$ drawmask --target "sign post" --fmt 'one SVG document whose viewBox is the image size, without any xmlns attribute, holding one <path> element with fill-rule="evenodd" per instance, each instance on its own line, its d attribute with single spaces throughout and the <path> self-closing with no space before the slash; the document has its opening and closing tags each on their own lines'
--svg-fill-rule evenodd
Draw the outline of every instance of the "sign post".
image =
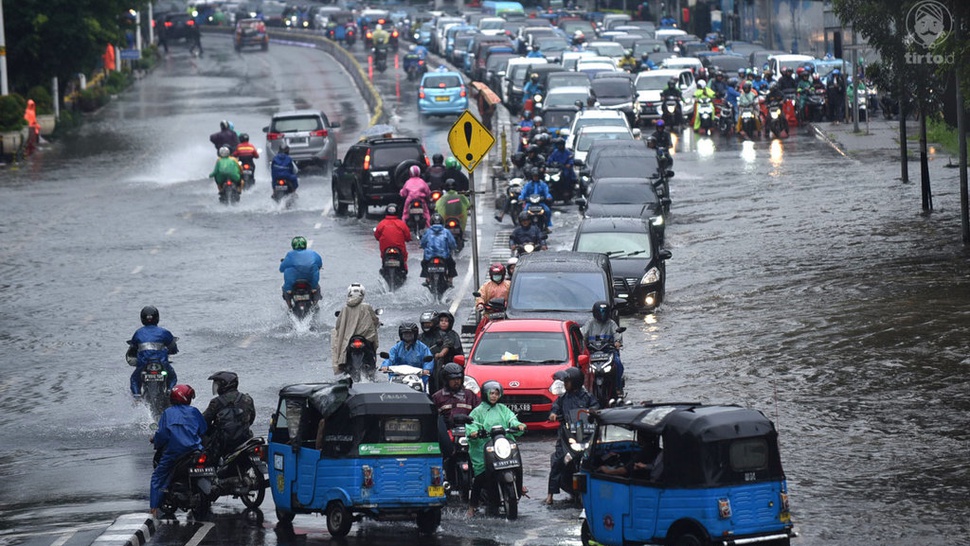
<svg viewBox="0 0 970 546">
<path fill-rule="evenodd" d="M 471 232 L 472 254 L 472 266 L 474 274 L 475 290 L 480 287 L 476 213 L 476 196 L 477 190 L 474 175 L 474 170 L 489 151 L 494 144 L 495 140 L 492 134 L 467 109 L 453 125 L 448 134 L 448 140 L 451 152 L 457 160 L 468 170 L 469 178 Z"/>
</svg>

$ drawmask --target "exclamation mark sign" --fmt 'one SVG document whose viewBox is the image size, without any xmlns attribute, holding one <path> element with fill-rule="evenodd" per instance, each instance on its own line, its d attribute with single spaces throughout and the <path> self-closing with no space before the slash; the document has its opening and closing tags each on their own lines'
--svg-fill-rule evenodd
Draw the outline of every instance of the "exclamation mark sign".
<svg viewBox="0 0 970 546">
<path fill-rule="evenodd" d="M 472 136 L 473 126 L 471 122 L 464 122 L 464 131 L 467 143 L 469 148 L 471 147 L 471 140 Z M 474 157 L 472 153 L 466 153 L 466 161 L 472 161 Z"/>
</svg>

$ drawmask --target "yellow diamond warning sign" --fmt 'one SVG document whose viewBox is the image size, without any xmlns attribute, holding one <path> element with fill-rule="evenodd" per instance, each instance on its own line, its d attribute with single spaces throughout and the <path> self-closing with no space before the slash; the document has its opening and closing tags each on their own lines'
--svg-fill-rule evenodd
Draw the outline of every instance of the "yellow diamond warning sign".
<svg viewBox="0 0 970 546">
<path fill-rule="evenodd" d="M 452 154 L 470 172 L 474 170 L 482 159 L 488 152 L 494 144 L 495 140 L 492 134 L 467 109 L 454 124 L 449 132 L 448 140 Z"/>
</svg>

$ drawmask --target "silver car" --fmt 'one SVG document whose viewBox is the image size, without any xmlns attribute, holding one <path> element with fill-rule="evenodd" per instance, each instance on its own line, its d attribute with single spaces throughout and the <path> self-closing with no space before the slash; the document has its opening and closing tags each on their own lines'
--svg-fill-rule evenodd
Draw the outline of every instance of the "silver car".
<svg viewBox="0 0 970 546">
<path fill-rule="evenodd" d="M 328 169 L 337 158 L 337 146 L 335 138 L 330 134 L 330 130 L 341 127 L 338 122 L 331 122 L 323 112 L 314 110 L 297 110 L 280 112 L 273 115 L 270 125 L 262 129 L 266 135 L 266 155 L 269 162 L 278 152 L 281 144 L 285 142 L 290 148 L 289 154 L 299 166 L 313 163 Z"/>
</svg>

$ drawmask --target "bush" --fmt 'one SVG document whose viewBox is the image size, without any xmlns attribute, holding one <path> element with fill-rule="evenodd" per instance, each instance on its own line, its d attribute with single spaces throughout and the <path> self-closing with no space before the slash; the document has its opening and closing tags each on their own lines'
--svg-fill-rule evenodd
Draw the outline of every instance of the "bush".
<svg viewBox="0 0 970 546">
<path fill-rule="evenodd" d="M 108 102 L 109 96 L 105 88 L 97 86 L 90 86 L 80 92 L 78 99 L 78 106 L 82 112 L 93 112 Z"/>
<path fill-rule="evenodd" d="M 27 96 L 28 99 L 32 99 L 35 103 L 37 115 L 42 115 L 53 114 L 53 103 L 52 98 L 47 89 L 41 86 L 35 86 L 28 91 Z"/>
<path fill-rule="evenodd" d="M 158 55 L 158 45 L 152 44 L 142 49 L 141 58 L 133 63 L 133 68 L 143 70 L 152 70 L 157 63 Z"/>
<path fill-rule="evenodd" d="M 0 97 L 0 132 L 16 131 L 26 126 L 26 121 L 24 115 L 26 108 L 26 101 L 20 94 L 12 93 Z"/>
<path fill-rule="evenodd" d="M 105 80 L 105 87 L 110 94 L 116 94 L 128 87 L 130 75 L 126 72 L 111 72 Z"/>
</svg>

